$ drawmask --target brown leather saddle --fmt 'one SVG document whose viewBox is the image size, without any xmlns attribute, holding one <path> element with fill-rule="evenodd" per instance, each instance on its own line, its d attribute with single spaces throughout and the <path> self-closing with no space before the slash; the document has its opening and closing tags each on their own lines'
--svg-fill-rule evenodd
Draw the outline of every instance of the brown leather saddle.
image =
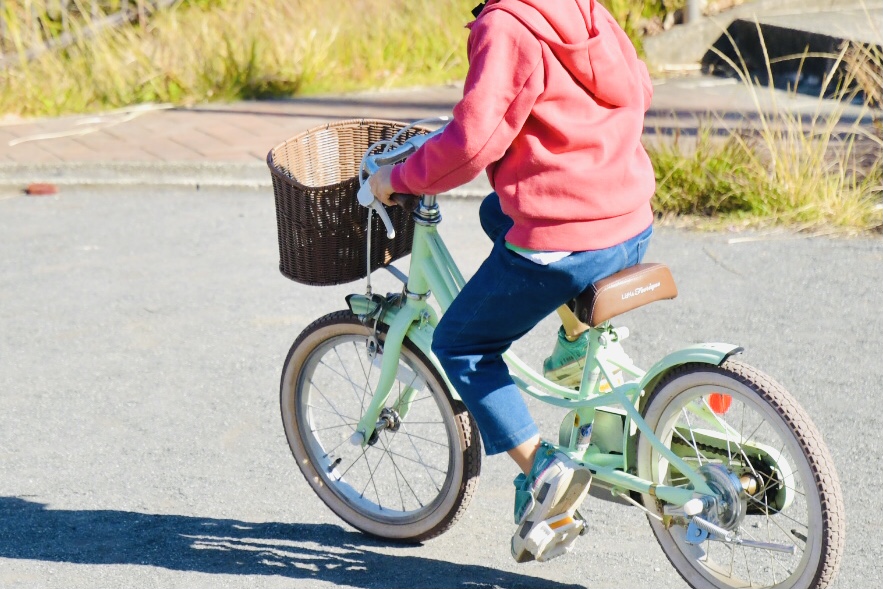
<svg viewBox="0 0 883 589">
<path fill-rule="evenodd" d="M 669 268 L 665 264 L 655 263 L 643 263 L 628 268 L 599 281 L 590 286 L 575 299 L 574 311 L 580 321 L 594 327 L 626 312 L 659 300 L 672 299 L 677 296 L 677 288 Z"/>
</svg>

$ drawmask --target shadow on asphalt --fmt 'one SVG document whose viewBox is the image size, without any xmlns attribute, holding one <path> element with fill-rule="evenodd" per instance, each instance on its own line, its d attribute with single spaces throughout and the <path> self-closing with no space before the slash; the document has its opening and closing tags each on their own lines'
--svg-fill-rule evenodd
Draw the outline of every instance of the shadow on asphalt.
<svg viewBox="0 0 883 589">
<path fill-rule="evenodd" d="M 317 524 L 254 523 L 231 520 L 104 510 L 51 510 L 43 504 L 16 497 L 0 497 L 0 558 L 22 559 L 95 565 L 148 565 L 174 570 L 216 574 L 273 575 L 298 579 L 308 579 L 355 587 L 419 588 L 466 587 L 473 589 L 488 587 L 522 588 L 537 587 L 568 589 L 579 587 L 481 566 L 458 564 L 418 557 L 384 555 L 370 549 L 390 545 L 335 525 Z"/>
</svg>

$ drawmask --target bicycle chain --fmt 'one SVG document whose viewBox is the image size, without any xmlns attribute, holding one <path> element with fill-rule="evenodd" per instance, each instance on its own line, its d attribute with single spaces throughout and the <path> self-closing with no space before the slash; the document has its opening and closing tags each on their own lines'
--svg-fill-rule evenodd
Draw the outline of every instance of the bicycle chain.
<svg viewBox="0 0 883 589">
<path fill-rule="evenodd" d="M 692 445 L 682 440 L 672 440 L 672 448 L 676 445 L 687 448 L 697 450 L 701 453 L 703 458 L 709 459 L 709 457 L 723 461 L 734 462 L 730 459 L 734 456 L 730 454 L 724 454 L 720 448 L 704 443 L 696 442 Z M 737 455 L 744 459 L 741 453 Z"/>
</svg>

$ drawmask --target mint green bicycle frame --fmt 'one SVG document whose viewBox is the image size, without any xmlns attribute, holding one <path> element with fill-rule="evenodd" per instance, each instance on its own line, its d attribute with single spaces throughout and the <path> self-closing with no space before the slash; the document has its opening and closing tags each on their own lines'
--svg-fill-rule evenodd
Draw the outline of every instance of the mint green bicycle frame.
<svg viewBox="0 0 883 589">
<path fill-rule="evenodd" d="M 703 476 L 681 459 L 658 438 L 641 416 L 641 400 L 646 390 L 671 368 L 688 362 L 718 365 L 740 348 L 727 344 L 702 344 L 685 348 L 666 356 L 646 371 L 634 366 L 619 342 L 627 331 L 604 324 L 591 328 L 587 360 L 579 390 L 562 387 L 544 378 L 509 351 L 504 356 L 516 385 L 524 392 L 546 403 L 570 410 L 572 425 L 562 424 L 559 441 L 571 441 L 558 447 L 591 470 L 595 478 L 619 493 L 630 491 L 654 496 L 667 503 L 679 506 L 696 497 L 714 494 Z M 425 196 L 414 215 L 416 220 L 409 273 L 401 305 L 385 307 L 381 319 L 388 327 L 383 348 L 380 379 L 371 402 L 356 428 L 364 445 L 374 432 L 397 375 L 399 358 L 404 337 L 410 339 L 438 369 L 440 374 L 445 375 L 431 349 L 431 340 L 439 316 L 426 299 L 434 295 L 442 311 L 446 311 L 466 282 L 436 229 L 440 219 L 434 196 Z M 579 423 L 591 423 L 597 408 L 620 407 L 625 413 L 621 444 L 618 452 L 600 452 L 595 445 L 584 452 L 577 452 L 573 442 Z M 637 460 L 630 453 L 630 440 L 639 431 L 663 457 L 688 478 L 692 488 L 659 485 L 630 474 Z M 353 295 L 347 299 L 354 314 L 371 315 L 377 310 L 369 296 Z M 406 391 L 395 408 L 404 417 L 413 394 Z M 601 393 L 605 383 L 615 383 L 614 375 L 619 370 L 626 378 L 625 383 Z M 455 388 L 444 377 L 452 394 L 458 398 Z M 702 412 L 703 408 L 697 406 L 691 410 Z M 721 424 L 723 434 L 727 426 Z"/>
</svg>

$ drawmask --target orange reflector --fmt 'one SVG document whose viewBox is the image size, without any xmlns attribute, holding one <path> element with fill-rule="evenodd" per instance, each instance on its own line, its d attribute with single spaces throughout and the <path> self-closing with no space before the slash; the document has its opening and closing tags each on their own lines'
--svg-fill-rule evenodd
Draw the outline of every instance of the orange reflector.
<svg viewBox="0 0 883 589">
<path fill-rule="evenodd" d="M 708 396 L 708 403 L 713 412 L 717 414 L 724 414 L 729 410 L 732 403 L 732 396 L 720 393 L 713 393 Z"/>
<path fill-rule="evenodd" d="M 548 524 L 551 529 L 556 529 L 565 525 L 570 524 L 575 522 L 571 517 L 564 517 L 563 519 Z"/>
</svg>

